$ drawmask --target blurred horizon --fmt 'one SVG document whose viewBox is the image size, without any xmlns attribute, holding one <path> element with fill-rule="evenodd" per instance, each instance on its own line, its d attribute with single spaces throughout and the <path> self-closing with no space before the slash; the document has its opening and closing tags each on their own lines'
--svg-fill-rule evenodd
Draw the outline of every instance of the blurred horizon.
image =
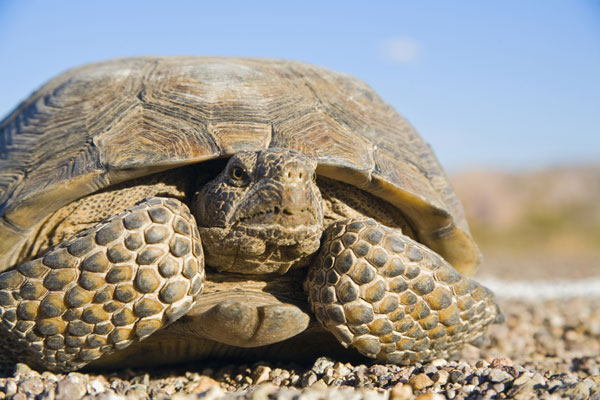
<svg viewBox="0 0 600 400">
<path fill-rule="evenodd" d="M 472 170 L 452 176 L 453 184 L 464 207 L 473 237 L 483 253 L 483 267 L 479 270 L 480 275 L 493 276 L 505 279 L 586 279 L 600 275 L 600 165 L 584 167 L 570 167 L 531 172 L 508 173 Z"/>
<path fill-rule="evenodd" d="M 0 118 L 4 117 L 31 93 L 45 82 L 68 68 L 109 58 L 144 55 L 190 55 L 259 57 L 296 59 L 357 76 L 372 87 L 402 115 L 410 121 L 434 150 L 443 166 L 452 173 L 475 167 L 509 171 L 532 170 L 573 165 L 600 164 L 600 1 L 582 0 L 567 2 L 557 0 L 520 2 L 513 0 L 500 3 L 465 1 L 460 3 L 387 1 L 367 5 L 359 2 L 323 3 L 308 1 L 297 4 L 269 1 L 248 3 L 227 1 L 212 4 L 190 1 L 172 2 L 167 8 L 157 1 L 59 2 L 0 0 L 0 88 Z"/>
</svg>

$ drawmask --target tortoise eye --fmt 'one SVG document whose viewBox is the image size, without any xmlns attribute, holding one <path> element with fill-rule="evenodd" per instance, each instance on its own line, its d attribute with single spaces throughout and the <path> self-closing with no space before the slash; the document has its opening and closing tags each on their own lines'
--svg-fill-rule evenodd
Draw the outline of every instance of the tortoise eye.
<svg viewBox="0 0 600 400">
<path fill-rule="evenodd" d="M 239 181 L 243 179 L 245 174 L 244 175 L 244 170 L 240 167 L 233 167 L 230 172 L 231 177 L 235 180 Z"/>
</svg>

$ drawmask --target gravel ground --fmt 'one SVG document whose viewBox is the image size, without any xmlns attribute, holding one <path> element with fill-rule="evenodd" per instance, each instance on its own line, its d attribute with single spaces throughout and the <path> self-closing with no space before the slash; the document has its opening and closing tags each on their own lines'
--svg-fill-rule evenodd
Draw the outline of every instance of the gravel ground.
<svg viewBox="0 0 600 400">
<path fill-rule="evenodd" d="M 163 399 L 325 399 L 505 399 L 600 399 L 600 298 L 573 298 L 565 300 L 546 300 L 540 301 L 502 300 L 501 304 L 507 316 L 507 323 L 491 328 L 489 345 L 481 349 L 468 346 L 457 361 L 436 360 L 428 364 L 405 367 L 367 362 L 356 365 L 326 358 L 318 358 L 313 365 L 281 364 L 265 362 L 241 365 L 208 364 L 148 370 L 127 370 L 114 373 L 73 373 L 67 374 L 39 373 L 22 364 L 18 364 L 13 374 L 0 379 L 0 398 L 28 399 L 146 399 L 150 398 Z"/>
</svg>

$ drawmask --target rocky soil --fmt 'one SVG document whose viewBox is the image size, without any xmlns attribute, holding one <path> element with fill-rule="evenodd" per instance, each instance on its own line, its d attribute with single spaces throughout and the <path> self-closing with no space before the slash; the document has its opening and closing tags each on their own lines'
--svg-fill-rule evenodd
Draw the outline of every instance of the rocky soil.
<svg viewBox="0 0 600 400">
<path fill-rule="evenodd" d="M 548 300 L 543 302 L 501 301 L 508 320 L 505 324 L 492 327 L 489 335 L 490 343 L 482 349 L 469 346 L 464 350 L 460 360 L 450 361 L 439 359 L 427 364 L 404 367 L 375 363 L 367 360 L 362 364 L 354 364 L 320 357 L 312 365 L 284 364 L 265 362 L 241 365 L 209 363 L 151 370 L 130 370 L 108 373 L 71 373 L 67 374 L 39 373 L 22 364 L 17 365 L 13 374 L 0 379 L 0 398 L 28 399 L 195 399 L 416 399 L 600 399 L 600 298 L 579 299 L 574 298 L 567 300 Z"/>
</svg>

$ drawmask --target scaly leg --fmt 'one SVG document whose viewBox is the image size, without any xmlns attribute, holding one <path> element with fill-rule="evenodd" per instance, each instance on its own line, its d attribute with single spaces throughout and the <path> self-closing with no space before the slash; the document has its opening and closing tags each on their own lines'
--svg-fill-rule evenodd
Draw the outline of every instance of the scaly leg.
<svg viewBox="0 0 600 400">
<path fill-rule="evenodd" d="M 317 318 L 327 330 L 331 331 L 345 347 L 352 346 L 364 355 L 387 362 L 405 364 L 425 361 L 440 357 L 447 357 L 465 344 L 476 340 L 484 334 L 488 324 L 501 321 L 503 317 L 490 291 L 475 281 L 463 276 L 433 251 L 395 230 L 384 226 L 371 219 L 341 219 L 324 232 L 322 249 L 311 268 L 305 284 L 311 306 Z"/>
<path fill-rule="evenodd" d="M 41 368 L 66 371 L 77 369 L 101 356 L 126 347 L 136 340 L 141 340 L 185 314 L 202 291 L 204 276 L 204 258 L 196 224 L 186 205 L 176 199 L 149 198 L 58 245 L 41 257 L 25 263 L 0 275 L 0 352 L 5 360 L 26 362 Z"/>
</svg>

